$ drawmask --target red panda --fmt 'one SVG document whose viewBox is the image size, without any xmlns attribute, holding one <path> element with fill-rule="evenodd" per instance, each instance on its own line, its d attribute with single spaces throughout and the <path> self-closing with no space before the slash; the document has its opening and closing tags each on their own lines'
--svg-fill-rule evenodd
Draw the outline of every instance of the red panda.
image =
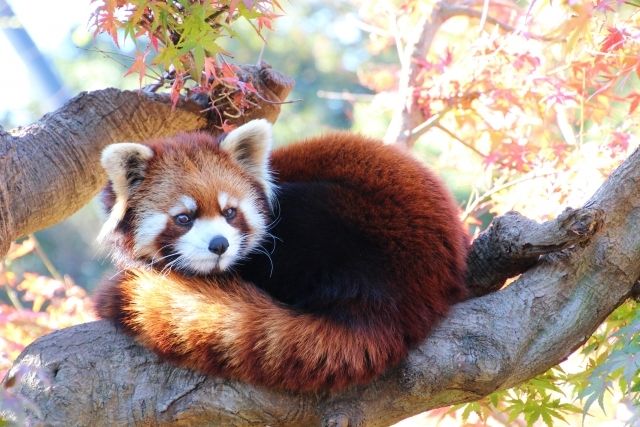
<svg viewBox="0 0 640 427">
<path fill-rule="evenodd" d="M 290 391 L 336 391 L 352 385 L 367 383 L 401 361 L 410 349 L 421 342 L 452 305 L 467 296 L 464 280 L 467 239 L 454 202 L 439 180 L 418 162 L 399 149 L 350 133 L 333 133 L 271 151 L 271 125 L 264 120 L 254 120 L 234 130 L 220 141 L 206 133 L 190 133 L 142 144 L 124 143 L 109 145 L 100 159 L 111 181 L 102 194 L 110 216 L 100 235 L 110 245 L 121 273 L 103 285 L 96 296 L 96 312 L 103 318 L 111 319 L 164 358 L 204 373 Z"/>
</svg>

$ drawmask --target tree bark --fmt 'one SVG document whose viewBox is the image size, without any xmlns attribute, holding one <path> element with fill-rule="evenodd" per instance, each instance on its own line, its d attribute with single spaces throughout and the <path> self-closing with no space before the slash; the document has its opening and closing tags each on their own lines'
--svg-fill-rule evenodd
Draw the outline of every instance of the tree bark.
<svg viewBox="0 0 640 427">
<path fill-rule="evenodd" d="M 120 91 L 113 88 L 78 95 L 57 111 L 46 115 L 36 123 L 10 132 L 0 131 L 0 259 L 7 253 L 10 243 L 17 238 L 61 221 L 85 205 L 104 186 L 106 177 L 99 163 L 100 152 L 105 145 L 115 142 L 144 140 L 202 128 L 214 129 L 218 115 L 200 112 L 208 106 L 193 99 L 182 100 L 173 110 L 168 95 L 138 91 Z M 260 95 L 255 106 L 239 118 L 228 120 L 232 124 L 240 124 L 253 118 L 264 117 L 274 122 L 279 114 L 280 104 L 287 96 L 293 85 L 293 81 L 271 69 L 267 64 L 258 66 L 245 66 L 241 71 L 241 79 L 252 81 Z"/>
<path fill-rule="evenodd" d="M 146 425 L 305 426 L 321 424 L 327 426 L 384 426 L 428 409 L 478 399 L 498 389 L 508 388 L 541 373 L 561 361 L 586 340 L 604 318 L 629 296 L 640 275 L 640 235 L 637 231 L 640 213 L 640 151 L 636 151 L 610 177 L 583 208 L 567 211 L 555 220 L 539 224 L 512 213 L 499 219 L 472 248 L 470 256 L 479 260 L 470 267 L 479 273 L 496 258 L 514 265 L 510 274 L 516 274 L 536 260 L 536 264 L 506 288 L 458 304 L 421 346 L 411 352 L 407 360 L 368 386 L 355 387 L 338 394 L 290 394 L 216 378 L 206 377 L 162 362 L 104 320 L 62 330 L 41 338 L 28 347 L 18 359 L 4 382 L 14 383 L 14 392 L 31 400 L 41 411 L 41 415 L 30 413 L 35 420 L 48 425 Z M 475 294 L 482 294 L 495 288 L 505 279 L 498 275 L 477 281 Z"/>
</svg>

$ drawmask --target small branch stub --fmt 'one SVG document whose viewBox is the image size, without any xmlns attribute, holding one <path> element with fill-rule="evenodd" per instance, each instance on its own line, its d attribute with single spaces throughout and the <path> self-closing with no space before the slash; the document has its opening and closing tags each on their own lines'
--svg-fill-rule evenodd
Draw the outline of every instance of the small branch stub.
<svg viewBox="0 0 640 427">
<path fill-rule="evenodd" d="M 516 212 L 509 212 L 502 216 L 494 219 L 488 228 L 480 234 L 471 247 L 468 257 L 467 283 L 473 296 L 480 296 L 494 291 L 502 287 L 507 279 L 522 273 L 535 264 L 541 255 L 561 250 L 586 241 L 602 227 L 605 213 L 599 209 L 585 207 L 580 209 L 568 208 L 555 219 L 540 224 L 523 216 Z"/>
</svg>

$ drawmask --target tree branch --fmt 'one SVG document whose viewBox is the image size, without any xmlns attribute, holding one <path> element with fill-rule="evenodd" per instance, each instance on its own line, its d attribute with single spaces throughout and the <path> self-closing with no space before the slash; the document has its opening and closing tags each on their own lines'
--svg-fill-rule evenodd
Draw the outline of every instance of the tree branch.
<svg viewBox="0 0 640 427">
<path fill-rule="evenodd" d="M 553 220 L 540 224 L 527 218 L 516 212 L 510 212 L 493 220 L 489 227 L 476 238 L 467 259 L 468 268 L 466 280 L 473 296 L 481 296 L 500 289 L 508 279 L 524 272 L 537 263 L 540 256 L 562 250 L 589 240 L 602 226 L 604 214 L 602 210 L 588 207 L 578 209 L 567 208 L 562 214 Z"/>
<path fill-rule="evenodd" d="M 411 131 L 425 120 L 414 101 L 413 90 L 420 69 L 418 64 L 426 55 L 440 26 L 449 18 L 443 14 L 443 5 L 446 1 L 441 1 L 435 4 L 431 13 L 421 16 L 416 26 L 415 31 L 405 47 L 405 57 L 399 59 L 402 66 L 400 73 L 398 95 L 400 104 L 395 111 L 384 138 L 385 143 L 390 144 L 410 145 L 415 137 Z"/>
<path fill-rule="evenodd" d="M 169 96 L 138 91 L 120 91 L 113 88 L 78 95 L 57 111 L 46 115 L 35 124 L 6 133 L 0 131 L 0 170 L 2 174 L 0 181 L 0 259 L 8 252 L 10 242 L 19 237 L 54 224 L 67 217 L 86 204 L 105 184 L 105 176 L 98 164 L 99 154 L 104 146 L 113 142 L 143 140 L 206 127 L 213 128 L 215 117 L 208 117 L 200 112 L 207 106 L 192 100 L 182 100 L 172 112 Z M 285 100 L 294 82 L 263 64 L 259 66 L 244 66 L 241 71 L 241 79 L 250 79 L 261 96 L 257 106 L 235 121 L 237 125 L 256 117 L 264 117 L 275 122 L 280 110 L 279 102 Z"/>
<path fill-rule="evenodd" d="M 185 425 L 204 424 L 236 426 L 266 425 L 281 426 L 383 426 L 429 409 L 478 399 L 498 389 L 510 387 L 543 372 L 561 361 L 586 340 L 604 318 L 629 296 L 640 275 L 640 235 L 636 230 L 640 215 L 640 152 L 636 151 L 612 175 L 583 208 L 566 211 L 554 220 L 539 225 L 516 214 L 510 214 L 497 221 L 472 247 L 487 264 L 514 261 L 524 264 L 513 271 L 528 267 L 531 260 L 544 253 L 538 263 L 505 289 L 458 304 L 419 348 L 412 351 L 406 361 L 370 385 L 353 388 L 339 394 L 294 395 L 215 378 L 210 378 L 164 363 L 105 321 L 90 323 L 59 331 L 39 339 L 27 348 L 16 362 L 5 382 L 28 368 L 39 368 L 40 376 L 34 371 L 15 379 L 14 391 L 34 402 L 41 409 L 42 417 L 31 416 L 47 425 L 86 425 L 139 424 Z M 494 288 L 499 279 L 476 285 L 480 293 Z M 471 272 L 482 270 L 483 264 L 470 262 Z M 500 250 L 499 261 L 492 260 L 489 253 Z"/>
<path fill-rule="evenodd" d="M 412 38 L 406 47 L 405 58 L 400 58 L 401 68 L 398 89 L 399 104 L 395 110 L 384 138 L 386 144 L 398 144 L 408 146 L 412 145 L 419 136 L 427 130 L 418 128 L 425 120 L 417 104 L 414 93 L 417 78 L 420 72 L 420 62 L 426 57 L 435 36 L 440 27 L 449 19 L 458 16 L 465 16 L 473 18 L 482 18 L 483 11 L 474 9 L 462 4 L 442 0 L 435 4 L 430 14 L 426 14 L 420 17 Z M 514 32 L 516 28 L 491 16 L 486 16 L 486 22 L 496 25 L 505 31 Z M 558 39 L 528 34 L 527 37 L 546 41 L 558 41 Z"/>
</svg>

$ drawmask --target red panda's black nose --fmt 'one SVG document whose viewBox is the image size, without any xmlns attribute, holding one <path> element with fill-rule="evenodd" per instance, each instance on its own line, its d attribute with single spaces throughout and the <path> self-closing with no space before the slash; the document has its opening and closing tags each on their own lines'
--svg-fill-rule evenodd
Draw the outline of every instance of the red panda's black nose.
<svg viewBox="0 0 640 427">
<path fill-rule="evenodd" d="M 213 254 L 221 255 L 227 250 L 229 246 L 229 242 L 225 237 L 221 236 L 215 236 L 210 242 L 208 248 Z"/>
</svg>

